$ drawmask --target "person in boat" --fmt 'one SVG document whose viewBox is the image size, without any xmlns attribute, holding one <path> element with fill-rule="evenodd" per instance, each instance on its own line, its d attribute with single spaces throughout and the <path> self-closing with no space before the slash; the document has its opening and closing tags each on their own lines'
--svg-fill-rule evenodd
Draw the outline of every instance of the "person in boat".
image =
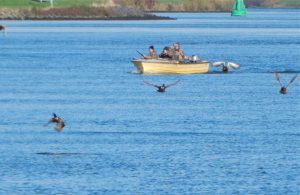
<svg viewBox="0 0 300 195">
<path fill-rule="evenodd" d="M 157 55 L 155 51 L 154 46 L 150 46 L 149 49 L 149 56 L 145 55 L 146 54 L 143 55 L 144 59 L 156 59 L 157 57 Z"/>
<path fill-rule="evenodd" d="M 167 59 L 172 59 L 172 57 L 169 53 L 169 47 L 165 47 L 162 52 L 159 56 L 160 58 Z"/>
<path fill-rule="evenodd" d="M 184 59 L 189 59 L 189 57 L 185 55 L 183 51 L 180 46 L 180 43 L 178 42 L 177 41 L 174 45 L 174 49 L 172 58 L 175 60 L 182 61 L 186 60 Z"/>
</svg>

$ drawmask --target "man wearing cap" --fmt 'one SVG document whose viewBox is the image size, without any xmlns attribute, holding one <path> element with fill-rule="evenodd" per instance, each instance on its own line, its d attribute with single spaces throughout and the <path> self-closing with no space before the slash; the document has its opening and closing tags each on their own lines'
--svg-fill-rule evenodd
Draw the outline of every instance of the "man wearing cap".
<svg viewBox="0 0 300 195">
<path fill-rule="evenodd" d="M 177 41 L 174 45 L 174 49 L 173 56 L 172 56 L 174 60 L 183 61 L 185 59 L 189 59 L 188 56 L 186 56 L 180 46 L 180 43 L 178 42 Z"/>
<path fill-rule="evenodd" d="M 143 55 L 144 59 L 156 59 L 157 57 L 157 55 L 155 51 L 154 46 L 150 46 L 149 49 L 149 56 L 145 55 L 146 54 Z"/>
</svg>

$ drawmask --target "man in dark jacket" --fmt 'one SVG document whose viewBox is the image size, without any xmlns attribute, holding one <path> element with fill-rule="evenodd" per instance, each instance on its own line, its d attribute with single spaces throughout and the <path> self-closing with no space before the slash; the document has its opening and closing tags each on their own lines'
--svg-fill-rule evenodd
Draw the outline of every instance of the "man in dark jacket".
<svg viewBox="0 0 300 195">
<path fill-rule="evenodd" d="M 159 56 L 160 58 L 167 59 L 171 59 L 172 57 L 169 53 L 169 48 L 167 47 L 165 47 L 162 52 Z"/>
</svg>

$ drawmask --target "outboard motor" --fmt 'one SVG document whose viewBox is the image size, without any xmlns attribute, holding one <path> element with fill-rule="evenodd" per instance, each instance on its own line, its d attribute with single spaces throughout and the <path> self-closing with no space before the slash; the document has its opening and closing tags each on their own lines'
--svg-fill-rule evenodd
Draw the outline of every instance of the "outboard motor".
<svg viewBox="0 0 300 195">
<path fill-rule="evenodd" d="M 192 55 L 191 60 L 192 63 L 196 63 L 200 60 L 198 56 L 196 55 Z"/>
</svg>

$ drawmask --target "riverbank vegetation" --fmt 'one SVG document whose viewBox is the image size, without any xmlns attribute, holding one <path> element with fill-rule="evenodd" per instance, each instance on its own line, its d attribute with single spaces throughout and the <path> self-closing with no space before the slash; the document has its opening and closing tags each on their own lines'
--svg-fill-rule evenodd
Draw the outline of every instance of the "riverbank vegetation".
<svg viewBox="0 0 300 195">
<path fill-rule="evenodd" d="M 50 0 L 0 0 L 0 19 L 168 19 L 166 18 L 156 16 L 145 11 L 224 11 L 231 11 L 234 0 L 53 0 L 53 8 L 50 8 Z M 300 7 L 300 0 L 244 0 L 247 7 L 268 7 L 272 8 L 275 7 Z"/>
<path fill-rule="evenodd" d="M 0 19 L 17 20 L 69 20 L 95 20 L 93 19 L 101 20 L 145 20 L 149 19 L 153 20 L 160 19 L 170 19 L 172 18 L 157 16 L 148 12 L 135 6 L 121 6 L 115 3 L 111 0 L 54 0 L 53 8 L 50 8 L 49 0 L 42 0 L 44 1 L 36 0 L 0 0 Z"/>
<path fill-rule="evenodd" d="M 231 9 L 234 0 L 53 0 L 54 7 L 95 7 L 111 5 L 115 6 L 117 5 L 129 7 L 135 7 L 147 10 L 167 11 L 168 10 L 173 11 L 177 10 L 182 11 L 205 11 L 222 10 L 226 10 Z M 33 7 L 38 8 L 44 8 L 49 7 L 50 0 L 0 0 L 0 8 L 31 8 Z M 277 7 L 300 7 L 300 0 L 244 0 L 247 7 L 268 7 L 272 8 Z"/>
<path fill-rule="evenodd" d="M 231 10 L 234 0 L 148 0 L 140 1 L 137 5 L 136 0 L 126 0 L 127 4 L 132 5 L 130 6 L 136 5 L 141 7 L 144 9 L 160 11 L 227 11 Z M 244 0 L 247 7 L 266 8 L 289 8 L 293 7 L 300 8 L 300 0 Z"/>
<path fill-rule="evenodd" d="M 30 8 L 34 7 L 39 8 L 49 7 L 50 5 L 50 0 L 0 0 L 0 7 L 13 8 Z M 105 0 L 53 0 L 53 3 L 54 7 L 77 7 L 81 6 L 90 7 L 94 5 L 102 5 L 107 1 Z"/>
<path fill-rule="evenodd" d="M 300 6 L 300 1 L 298 0 L 245 0 L 246 6 L 251 7 L 258 7 L 275 8 L 299 8 Z"/>
</svg>

